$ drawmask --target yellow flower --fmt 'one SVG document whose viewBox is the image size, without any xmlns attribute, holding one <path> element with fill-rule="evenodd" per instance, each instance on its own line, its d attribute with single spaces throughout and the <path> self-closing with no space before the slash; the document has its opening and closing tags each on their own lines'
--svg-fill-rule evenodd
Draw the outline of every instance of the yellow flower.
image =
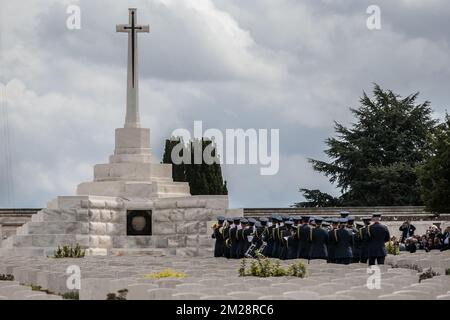
<svg viewBox="0 0 450 320">
<path fill-rule="evenodd" d="M 144 275 L 144 278 L 149 279 L 171 278 L 184 278 L 188 277 L 188 275 L 182 272 L 178 272 L 169 268 L 157 273 L 148 274 Z"/>
</svg>

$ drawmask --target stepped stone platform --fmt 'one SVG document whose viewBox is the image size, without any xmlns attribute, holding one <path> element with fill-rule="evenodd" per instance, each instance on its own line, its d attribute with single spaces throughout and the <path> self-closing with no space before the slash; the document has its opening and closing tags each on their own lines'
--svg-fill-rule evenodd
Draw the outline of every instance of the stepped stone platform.
<svg viewBox="0 0 450 320">
<path fill-rule="evenodd" d="M 78 265 L 81 270 L 81 288 L 79 292 L 80 299 L 87 300 L 95 299 L 104 300 L 108 293 L 115 293 L 122 289 L 128 289 L 127 300 L 206 300 L 210 299 L 223 300 L 327 300 L 331 299 L 362 300 L 380 299 L 385 300 L 450 300 L 450 276 L 444 274 L 445 269 L 450 267 L 450 251 L 431 253 L 401 254 L 397 256 L 387 256 L 387 265 L 381 266 L 381 288 L 372 290 L 367 287 L 368 274 L 366 265 L 362 264 L 341 265 L 331 264 L 316 260 L 307 265 L 307 278 L 283 277 L 260 278 L 254 277 L 238 277 L 238 271 L 241 261 L 222 258 L 198 257 L 199 258 L 173 256 L 167 257 L 131 256 L 98 256 L 79 259 L 54 259 L 39 257 L 8 257 L 0 261 L 0 274 L 13 274 L 16 282 L 10 284 L 0 283 L 0 299 L 33 298 L 29 293 L 18 293 L 24 288 L 18 284 L 31 284 L 38 285 L 52 293 L 61 294 L 69 291 L 66 284 L 69 275 L 65 272 L 69 266 Z M 147 279 L 145 275 L 161 271 L 167 268 L 186 273 L 188 277 L 179 279 L 175 278 Z M 430 267 L 441 274 L 419 282 L 420 271 L 414 270 L 418 265 L 424 270 Z M 281 264 L 293 263 L 293 259 Z"/>
<path fill-rule="evenodd" d="M 18 228 L 16 233 L 1 242 L 0 256 L 19 255 L 52 256 L 58 246 L 78 244 L 85 249 L 87 255 L 132 254 L 138 253 L 153 256 L 164 256 L 174 254 L 184 256 L 210 255 L 213 242 L 210 233 L 210 226 L 215 220 L 217 215 L 234 215 L 233 210 L 226 209 L 228 205 L 228 198 L 224 196 L 194 196 L 171 198 L 137 199 L 130 200 L 122 198 L 95 196 L 68 196 L 59 197 L 32 217 L 31 221 Z M 151 219 L 152 231 L 151 235 L 135 235 L 131 236 L 127 234 L 127 212 L 140 209 L 151 210 Z"/>
</svg>

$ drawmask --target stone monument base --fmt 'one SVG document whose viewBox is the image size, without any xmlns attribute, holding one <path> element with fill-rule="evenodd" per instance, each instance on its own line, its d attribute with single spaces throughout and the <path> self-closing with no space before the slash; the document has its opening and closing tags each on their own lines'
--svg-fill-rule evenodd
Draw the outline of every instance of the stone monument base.
<svg viewBox="0 0 450 320">
<path fill-rule="evenodd" d="M 199 256 L 212 254 L 213 243 L 211 227 L 218 215 L 230 216 L 242 215 L 242 211 L 228 210 L 228 196 L 195 196 L 171 198 L 141 199 L 128 199 L 116 197 L 88 196 L 61 196 L 49 203 L 47 207 L 33 216 L 31 221 L 17 229 L 17 234 L 4 240 L 0 251 L 0 255 L 19 255 L 52 256 L 58 246 L 79 244 L 86 251 L 86 255 L 127 255 L 131 254 Z"/>
</svg>

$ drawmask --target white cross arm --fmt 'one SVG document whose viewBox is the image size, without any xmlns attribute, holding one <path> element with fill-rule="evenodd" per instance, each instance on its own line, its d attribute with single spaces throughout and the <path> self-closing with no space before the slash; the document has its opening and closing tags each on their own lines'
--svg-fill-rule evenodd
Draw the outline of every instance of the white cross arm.
<svg viewBox="0 0 450 320">
<path fill-rule="evenodd" d="M 116 32 L 130 32 L 130 25 L 126 24 L 118 24 L 120 25 L 116 25 Z M 136 32 L 142 32 L 149 33 L 150 31 L 149 25 L 137 25 L 135 29 Z"/>
<path fill-rule="evenodd" d="M 128 32 L 130 31 L 124 28 L 128 26 L 129 25 L 124 24 L 118 24 L 120 25 L 116 25 L 116 32 Z"/>
<path fill-rule="evenodd" d="M 142 32 L 149 33 L 150 31 L 149 25 L 144 25 L 140 26 L 143 28 L 137 30 L 137 32 Z"/>
</svg>

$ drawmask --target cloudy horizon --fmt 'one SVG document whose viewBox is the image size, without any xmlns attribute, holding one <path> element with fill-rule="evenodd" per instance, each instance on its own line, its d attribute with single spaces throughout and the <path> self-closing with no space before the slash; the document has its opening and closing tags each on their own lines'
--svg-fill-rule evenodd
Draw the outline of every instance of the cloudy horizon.
<svg viewBox="0 0 450 320">
<path fill-rule="evenodd" d="M 106 163 L 114 148 L 114 128 L 122 127 L 125 118 L 127 41 L 125 34 L 115 32 L 115 25 L 128 22 L 128 7 L 138 7 L 138 23 L 150 25 L 150 34 L 139 34 L 139 73 L 141 125 L 151 129 L 152 152 L 161 159 L 164 141 L 175 129 L 184 128 L 193 131 L 194 120 L 202 120 L 204 128 L 280 129 L 280 171 L 274 176 L 261 176 L 258 165 L 223 165 L 224 177 L 228 183 L 230 207 L 285 207 L 302 200 L 298 187 L 317 189 L 336 195 L 340 192 L 320 173 L 313 171 L 308 158 L 324 159 L 325 139 L 333 134 L 333 120 L 349 126 L 353 119 L 349 107 L 359 107 L 359 99 L 364 91 L 370 95 L 374 82 L 403 96 L 420 91 L 418 102 L 430 101 L 436 118 L 442 119 L 448 107 L 448 84 L 450 80 L 450 20 L 450 3 L 443 0 L 362 1 L 358 0 L 251 1 L 227 0 L 146 0 L 124 1 L 113 4 L 105 0 L 40 0 L 0 1 L 0 88 L 2 92 L 0 131 L 0 207 L 42 207 L 57 195 L 73 195 L 79 183 L 92 180 L 94 163 Z M 66 27 L 67 7 L 74 4 L 81 8 L 81 30 L 70 30 Z M 377 4 L 381 10 L 381 30 L 369 30 L 366 25 L 368 5 Z"/>
</svg>

